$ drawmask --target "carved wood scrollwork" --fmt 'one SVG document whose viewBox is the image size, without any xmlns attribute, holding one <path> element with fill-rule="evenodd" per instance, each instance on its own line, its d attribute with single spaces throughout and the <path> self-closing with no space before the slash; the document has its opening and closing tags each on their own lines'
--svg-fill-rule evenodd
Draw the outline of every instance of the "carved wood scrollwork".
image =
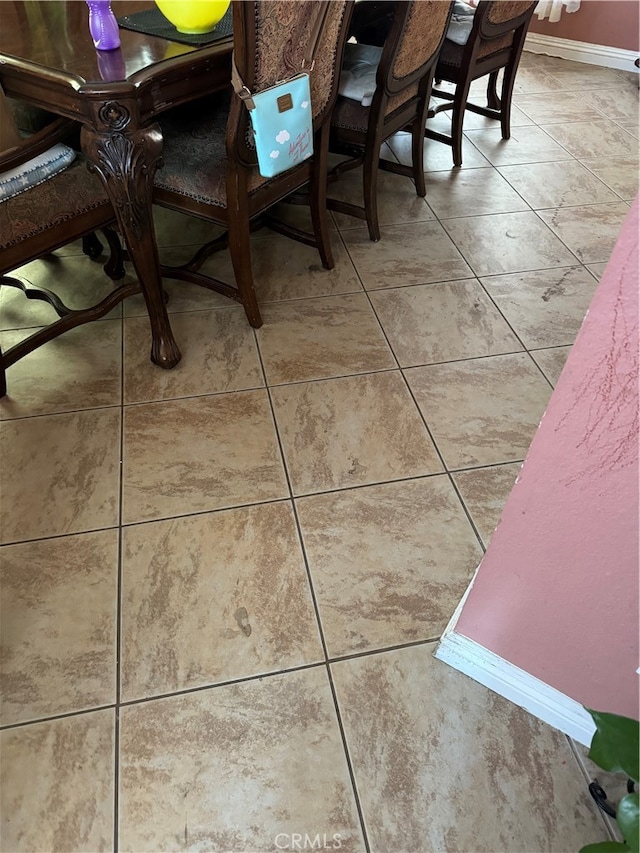
<svg viewBox="0 0 640 853">
<path fill-rule="evenodd" d="M 148 205 L 144 202 L 145 195 L 138 192 L 137 184 L 141 183 L 139 179 L 147 175 L 148 169 L 142 150 L 134 145 L 130 138 L 120 133 L 114 133 L 100 140 L 97 145 L 97 153 L 103 178 L 106 182 L 115 181 L 121 186 L 116 202 L 122 219 L 136 238 L 140 239 L 148 221 Z"/>
<path fill-rule="evenodd" d="M 103 124 L 112 129 L 121 131 L 128 126 L 131 120 L 130 112 L 126 107 L 119 103 L 114 101 L 109 101 L 102 105 L 98 112 L 100 120 Z"/>
<path fill-rule="evenodd" d="M 107 188 L 118 214 L 118 218 L 130 235 L 140 240 L 150 224 L 150 196 L 154 174 L 161 158 L 161 137 L 157 128 L 151 127 L 128 133 L 117 130 L 93 136 L 90 168 L 99 173 Z M 129 111 L 114 102 L 110 102 L 101 109 L 101 117 L 114 128 L 118 126 L 126 127 L 130 121 Z"/>
</svg>

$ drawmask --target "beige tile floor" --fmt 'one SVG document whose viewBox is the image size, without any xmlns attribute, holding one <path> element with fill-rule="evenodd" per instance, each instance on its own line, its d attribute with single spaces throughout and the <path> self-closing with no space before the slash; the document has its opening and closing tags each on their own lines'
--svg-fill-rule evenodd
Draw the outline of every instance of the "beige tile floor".
<svg viewBox="0 0 640 853">
<path fill-rule="evenodd" d="M 432 657 L 436 642 L 483 554 L 638 186 L 638 89 L 626 74 L 525 54 L 517 81 L 511 141 L 503 143 L 493 122 L 468 114 L 463 169 L 452 170 L 449 148 L 426 143 L 427 200 L 418 199 L 409 180 L 383 172 L 380 191 L 383 240 L 373 246 L 360 221 L 335 216 L 335 270 L 324 272 L 314 251 L 263 231 L 254 236 L 254 266 L 265 323 L 256 333 L 247 326 L 242 310 L 217 295 L 169 281 L 171 321 L 185 357 L 172 373 L 148 363 L 149 341 L 142 301 L 134 297 L 104 320 L 50 343 L 8 371 L 10 396 L 0 403 L 2 584 L 1 843 L 3 851 L 267 851 L 316 847 L 380 853 L 572 851 L 611 832 L 587 796 L 584 755 L 568 739 Z M 34 284 L 47 274 L 75 304 L 110 287 L 100 268 L 73 248 L 22 270 Z M 50 308 L 3 292 L 1 340 L 6 345 L 50 318 Z M 203 224 L 158 211 L 158 232 L 163 254 L 175 259 L 207 236 Z M 406 159 L 408 138 L 399 134 L 384 155 Z M 357 197 L 359 183 L 353 175 L 338 189 L 344 198 Z M 231 277 L 229 258 L 217 257 L 217 274 Z"/>
</svg>

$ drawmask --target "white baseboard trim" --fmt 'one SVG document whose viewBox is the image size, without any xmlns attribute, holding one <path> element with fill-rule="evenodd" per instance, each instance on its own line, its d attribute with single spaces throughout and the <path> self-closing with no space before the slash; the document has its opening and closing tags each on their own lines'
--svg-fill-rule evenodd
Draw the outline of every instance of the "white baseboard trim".
<svg viewBox="0 0 640 853">
<path fill-rule="evenodd" d="M 589 746 L 595 730 L 595 724 L 590 716 L 579 703 L 470 639 L 449 629 L 444 635 L 435 652 L 435 657 L 477 681 L 585 746 Z"/>
<path fill-rule="evenodd" d="M 550 55 L 574 61 L 638 73 L 639 69 L 634 64 L 639 54 L 633 51 L 602 45 L 593 44 L 534 33 L 529 32 L 526 37 L 524 49 L 530 52 Z"/>
</svg>

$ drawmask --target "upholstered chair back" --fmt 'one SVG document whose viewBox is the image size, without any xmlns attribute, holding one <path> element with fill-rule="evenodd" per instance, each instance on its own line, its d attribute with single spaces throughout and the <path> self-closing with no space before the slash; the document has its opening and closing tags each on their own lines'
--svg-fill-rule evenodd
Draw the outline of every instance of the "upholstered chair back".
<svg viewBox="0 0 640 853">
<path fill-rule="evenodd" d="M 474 23 L 468 44 L 472 44 L 479 40 L 476 56 L 483 57 L 510 46 L 513 41 L 514 33 L 522 26 L 528 24 L 536 4 L 530 0 L 481 0 L 474 16 Z"/>
<path fill-rule="evenodd" d="M 384 108 L 384 114 L 388 115 L 417 94 L 420 81 L 434 63 L 445 36 L 454 3 L 441 0 L 409 0 L 409 2 L 397 2 L 391 30 L 385 43 L 377 75 L 377 86 L 382 89 L 388 98 Z"/>
<path fill-rule="evenodd" d="M 235 63 L 244 82 L 250 92 L 258 92 L 301 71 L 305 54 L 317 17 L 325 4 L 316 0 L 255 0 L 255 2 L 234 2 L 233 6 Z M 337 93 L 341 63 L 353 3 L 346 0 L 330 0 L 316 53 L 310 81 L 314 126 L 316 130 L 329 118 Z M 227 151 L 248 165 L 256 162 L 248 114 L 238 97 L 233 97 L 227 133 Z"/>
</svg>

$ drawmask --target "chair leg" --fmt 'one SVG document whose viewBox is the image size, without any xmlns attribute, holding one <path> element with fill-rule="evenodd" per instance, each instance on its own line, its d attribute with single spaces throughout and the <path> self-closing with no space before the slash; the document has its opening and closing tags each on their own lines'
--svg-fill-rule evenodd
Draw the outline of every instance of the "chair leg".
<svg viewBox="0 0 640 853">
<path fill-rule="evenodd" d="M 251 259 L 250 234 L 250 225 L 249 220 L 234 216 L 230 216 L 228 231 L 230 253 L 236 282 L 248 321 L 253 328 L 258 328 L 263 324 L 254 287 Z"/>
<path fill-rule="evenodd" d="M 424 198 L 426 195 L 426 187 L 424 167 L 424 147 L 425 129 L 431 96 L 432 88 L 432 81 L 430 79 L 425 97 L 412 126 L 412 167 L 417 196 Z"/>
<path fill-rule="evenodd" d="M 92 259 L 97 259 L 102 254 L 103 246 L 95 232 L 93 232 L 86 235 L 82 238 L 82 250 L 85 255 Z"/>
<path fill-rule="evenodd" d="M 107 227 L 101 230 L 108 243 L 110 250 L 110 256 L 107 262 L 104 266 L 104 270 L 107 276 L 113 280 L 118 280 L 123 278 L 125 274 L 122 246 L 118 234 L 112 229 Z"/>
<path fill-rule="evenodd" d="M 377 196 L 378 165 L 380 157 L 380 143 L 376 139 L 373 144 L 367 143 L 363 167 L 363 188 L 364 204 L 370 240 L 377 243 L 380 239 L 380 232 L 378 215 Z"/>
<path fill-rule="evenodd" d="M 4 397 L 7 393 L 6 373 L 3 356 L 1 346 L 0 349 L 0 398 Z"/>
<path fill-rule="evenodd" d="M 309 198 L 311 216 L 314 235 L 323 266 L 327 270 L 333 269 L 335 264 L 332 252 L 328 222 L 327 199 L 328 153 L 328 143 L 330 127 L 330 123 L 326 122 L 321 132 L 314 163 L 314 171 L 310 185 Z"/>
<path fill-rule="evenodd" d="M 506 140 L 510 138 L 510 121 L 512 98 L 517 69 L 517 63 L 511 63 L 509 66 L 505 67 L 500 102 L 500 108 L 501 130 L 502 139 Z"/>
<path fill-rule="evenodd" d="M 424 167 L 424 127 L 426 119 L 422 120 L 416 119 L 412 129 L 412 163 L 413 175 L 417 196 L 424 198 L 426 195 L 426 187 Z"/>
<path fill-rule="evenodd" d="M 458 84 L 456 88 L 453 106 L 451 135 L 452 139 L 453 156 L 454 166 L 459 167 L 462 165 L 462 154 L 463 122 L 470 85 L 470 81 L 465 81 L 464 83 Z"/>
<path fill-rule="evenodd" d="M 498 71 L 494 71 L 489 74 L 487 85 L 487 105 L 489 109 L 500 110 L 501 104 L 499 96 L 498 98 L 497 89 Z"/>
</svg>

